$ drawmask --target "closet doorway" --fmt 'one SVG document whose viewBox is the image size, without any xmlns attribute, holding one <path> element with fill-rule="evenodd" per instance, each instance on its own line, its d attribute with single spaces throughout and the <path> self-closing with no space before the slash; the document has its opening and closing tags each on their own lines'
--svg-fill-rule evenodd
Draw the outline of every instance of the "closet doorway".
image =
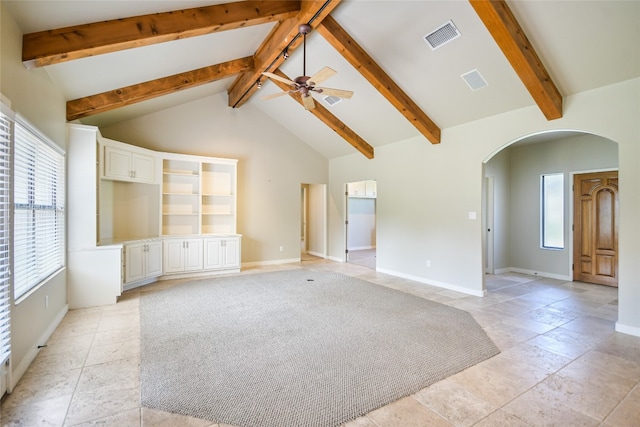
<svg viewBox="0 0 640 427">
<path fill-rule="evenodd" d="M 353 182 L 347 184 L 345 193 L 346 197 L 345 205 L 346 211 L 345 232 L 346 240 L 346 250 L 345 259 L 347 262 L 359 265 L 375 270 L 376 268 L 376 213 L 377 191 L 376 181 L 372 180 Z"/>
</svg>

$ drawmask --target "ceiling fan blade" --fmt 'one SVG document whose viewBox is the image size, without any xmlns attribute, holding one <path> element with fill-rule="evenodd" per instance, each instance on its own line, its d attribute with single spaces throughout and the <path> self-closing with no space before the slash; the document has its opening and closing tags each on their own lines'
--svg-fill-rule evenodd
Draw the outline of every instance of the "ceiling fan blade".
<svg viewBox="0 0 640 427">
<path fill-rule="evenodd" d="M 337 73 L 337 72 L 329 67 L 324 67 L 324 68 L 320 70 L 320 71 L 309 78 L 308 82 L 313 82 L 313 85 L 316 85 L 326 80 Z"/>
<path fill-rule="evenodd" d="M 308 94 L 306 96 L 304 95 L 301 96 L 302 100 L 302 102 L 306 110 L 310 110 L 315 108 L 315 103 L 312 96 Z"/>
<path fill-rule="evenodd" d="M 273 73 L 267 72 L 263 72 L 262 75 L 266 76 L 275 80 L 277 80 L 284 83 L 289 85 L 296 86 L 296 83 Z"/>
<path fill-rule="evenodd" d="M 316 87 L 315 86 L 314 91 L 321 93 L 325 95 L 329 95 L 339 97 L 345 99 L 349 99 L 353 96 L 354 92 L 353 91 L 337 89 L 320 87 Z"/>
<path fill-rule="evenodd" d="M 289 91 L 281 91 L 283 92 L 279 92 L 269 95 L 267 95 L 263 97 L 261 97 L 262 100 L 266 100 L 276 98 L 282 96 L 287 95 L 291 92 Z"/>
</svg>

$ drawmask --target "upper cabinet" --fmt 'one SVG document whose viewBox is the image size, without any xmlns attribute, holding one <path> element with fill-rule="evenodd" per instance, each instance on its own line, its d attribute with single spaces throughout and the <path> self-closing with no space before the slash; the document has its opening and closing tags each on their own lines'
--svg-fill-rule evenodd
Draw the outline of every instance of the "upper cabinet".
<svg viewBox="0 0 640 427">
<path fill-rule="evenodd" d="M 162 182 L 162 234 L 166 236 L 197 234 L 236 234 L 236 190 L 237 160 L 194 156 L 165 154 L 163 159 Z"/>
<path fill-rule="evenodd" d="M 103 143 L 104 149 L 104 166 L 103 177 L 109 179 L 145 183 L 154 183 L 156 179 L 155 173 L 156 169 L 156 157 L 153 152 L 113 141 L 104 139 Z"/>
<path fill-rule="evenodd" d="M 354 182 L 348 183 L 348 197 L 373 198 L 377 198 L 377 185 L 376 181 L 372 180 L 364 181 Z"/>
</svg>

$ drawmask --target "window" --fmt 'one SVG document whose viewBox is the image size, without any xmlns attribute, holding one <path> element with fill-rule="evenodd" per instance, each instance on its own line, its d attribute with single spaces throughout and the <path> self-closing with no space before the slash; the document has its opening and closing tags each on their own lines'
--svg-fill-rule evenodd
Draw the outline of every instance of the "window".
<svg viewBox="0 0 640 427">
<path fill-rule="evenodd" d="M 11 146 L 13 126 L 12 114 L 4 104 L 0 104 L 0 365 L 4 364 L 10 355 L 10 312 L 11 300 L 10 263 L 11 259 L 10 252 L 10 243 L 11 187 Z M 0 395 L 2 395 L 5 387 L 0 387 Z M 0 376 L 3 371 L 0 367 Z"/>
<path fill-rule="evenodd" d="M 542 175 L 541 188 L 541 224 L 542 248 L 560 249 L 564 249 L 564 173 L 556 174 Z"/>
<path fill-rule="evenodd" d="M 18 118 L 15 125 L 14 162 L 14 298 L 17 300 L 64 266 L 64 236 L 65 232 L 64 219 L 64 156 L 54 143 L 50 142 Z"/>
</svg>

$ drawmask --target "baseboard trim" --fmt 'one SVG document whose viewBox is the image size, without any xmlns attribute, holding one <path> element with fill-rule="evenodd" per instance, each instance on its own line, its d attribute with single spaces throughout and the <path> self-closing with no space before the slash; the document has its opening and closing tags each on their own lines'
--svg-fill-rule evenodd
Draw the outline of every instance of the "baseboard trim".
<svg viewBox="0 0 640 427">
<path fill-rule="evenodd" d="M 511 267 L 508 271 L 516 273 L 526 274 L 532 276 L 536 276 L 554 279 L 568 281 L 572 280 L 569 275 L 564 275 L 552 273 L 538 271 Z"/>
<path fill-rule="evenodd" d="M 348 249 L 349 251 L 366 250 L 374 249 L 377 247 L 375 246 L 361 246 L 357 247 L 349 247 Z"/>
<path fill-rule="evenodd" d="M 319 257 L 325 259 L 326 257 L 326 255 L 324 254 L 312 251 L 307 251 L 308 254 L 314 256 Z"/>
<path fill-rule="evenodd" d="M 426 279 L 416 276 L 406 274 L 390 270 L 382 269 L 378 268 L 376 271 L 394 276 L 403 278 L 411 280 L 429 285 L 470 295 L 479 297 L 483 297 L 487 295 L 487 290 L 478 290 L 478 291 L 466 288 L 451 284 Z"/>
<path fill-rule="evenodd" d="M 248 262 L 244 262 L 242 263 L 242 267 L 253 267 L 262 266 L 282 264 L 295 263 L 302 261 L 300 257 L 297 258 L 286 259 L 270 260 L 264 261 Z"/>
<path fill-rule="evenodd" d="M 640 337 L 640 327 L 637 327 L 623 324 L 619 322 L 616 322 L 615 326 L 615 330 L 618 332 L 638 337 Z"/>
<path fill-rule="evenodd" d="M 9 394 L 25 373 L 39 352 L 38 343 L 46 343 L 69 310 L 69 307 L 67 303 L 56 316 L 48 327 L 39 338 L 36 344 L 34 345 L 20 362 L 14 370 L 12 362 L 10 370 L 10 375 L 8 383 L 8 390 Z"/>
</svg>

